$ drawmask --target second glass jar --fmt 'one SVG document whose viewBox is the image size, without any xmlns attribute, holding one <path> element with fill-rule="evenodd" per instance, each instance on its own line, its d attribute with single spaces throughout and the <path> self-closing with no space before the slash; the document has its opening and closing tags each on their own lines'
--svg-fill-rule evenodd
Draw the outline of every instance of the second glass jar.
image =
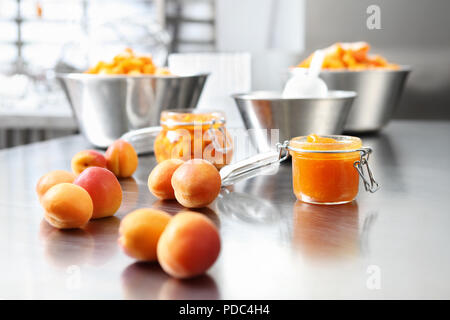
<svg viewBox="0 0 450 320">
<path fill-rule="evenodd" d="M 226 122 L 223 113 L 214 111 L 200 112 L 190 109 L 178 110 L 162 111 L 160 121 L 162 129 L 155 141 L 154 146 L 155 157 L 158 163 L 167 159 L 178 159 L 187 160 L 195 158 L 201 158 L 209 161 L 219 169 L 231 162 L 233 151 L 233 145 L 231 137 L 227 131 L 225 126 Z"/>
</svg>

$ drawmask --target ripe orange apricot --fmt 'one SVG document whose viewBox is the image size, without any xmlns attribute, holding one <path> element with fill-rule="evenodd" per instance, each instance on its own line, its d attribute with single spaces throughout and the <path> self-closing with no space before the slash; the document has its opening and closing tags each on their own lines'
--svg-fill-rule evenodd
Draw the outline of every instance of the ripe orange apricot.
<svg viewBox="0 0 450 320">
<path fill-rule="evenodd" d="M 133 146 L 127 142 L 123 140 L 119 139 L 109 146 L 105 154 L 106 160 L 107 168 L 112 172 L 119 178 L 125 178 L 130 177 L 134 173 L 137 168 L 138 164 L 138 157 L 136 152 Z"/>
<path fill-rule="evenodd" d="M 63 170 L 56 170 L 49 172 L 41 177 L 38 181 L 36 187 L 36 192 L 40 200 L 44 194 L 53 186 L 60 183 L 71 183 L 76 179 L 76 175 L 70 172 Z"/>
<path fill-rule="evenodd" d="M 92 218 L 94 219 L 106 217 L 114 215 L 120 207 L 122 200 L 122 190 L 119 182 L 114 174 L 105 168 L 96 167 L 92 167 L 85 170 L 75 179 L 74 184 L 78 185 L 86 190 L 92 199 L 93 205 L 93 211 Z"/>
<path fill-rule="evenodd" d="M 198 208 L 206 206 L 214 201 L 220 192 L 221 184 L 221 178 L 217 169 L 208 161 L 201 159 L 193 159 L 187 161 L 175 170 L 172 176 L 171 183 L 174 190 L 175 197 L 179 203 L 188 208 Z"/>
<path fill-rule="evenodd" d="M 154 167 L 150 174 L 148 178 L 148 187 L 151 193 L 161 200 L 175 199 L 174 191 L 171 182 L 172 176 L 176 169 L 182 165 L 184 161 L 180 159 L 168 159 L 161 162 Z"/>
<path fill-rule="evenodd" d="M 191 278 L 202 274 L 208 270 L 216 260 L 219 254 L 221 246 L 219 232 L 215 225 L 207 218 L 200 213 L 190 212 L 182 212 L 173 217 L 168 224 L 160 237 L 157 248 L 157 254 L 158 260 L 162 268 L 170 275 L 176 278 Z"/>
<path fill-rule="evenodd" d="M 157 257 L 156 251 L 159 238 L 171 218 L 171 216 L 163 211 L 153 209 L 143 208 L 129 213 L 122 221 L 119 228 L 119 235 L 120 233 L 119 243 L 127 255 L 136 259 L 144 261 L 154 261 Z"/>
<path fill-rule="evenodd" d="M 106 168 L 106 160 L 104 156 L 99 152 L 95 150 L 84 150 L 77 153 L 72 159 L 71 163 L 72 171 L 77 175 L 84 171 L 86 168 L 93 167 L 99 167 Z"/>
<path fill-rule="evenodd" d="M 41 202 L 45 210 L 45 213 L 44 217 L 49 224 L 60 229 L 81 228 L 88 222 L 92 215 L 93 211 L 93 204 L 88 192 L 79 186 L 71 183 L 61 183 L 50 188 L 44 195 Z"/>
</svg>

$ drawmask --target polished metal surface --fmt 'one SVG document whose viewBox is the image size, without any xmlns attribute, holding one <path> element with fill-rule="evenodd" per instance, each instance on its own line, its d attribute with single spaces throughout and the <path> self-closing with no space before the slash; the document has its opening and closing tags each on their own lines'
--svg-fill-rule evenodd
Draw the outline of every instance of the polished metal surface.
<svg viewBox="0 0 450 320">
<path fill-rule="evenodd" d="M 126 133 L 120 137 L 122 139 L 132 144 L 136 151 L 138 155 L 150 153 L 154 152 L 154 142 L 161 131 L 162 127 L 158 126 L 149 127 L 133 130 Z"/>
<path fill-rule="evenodd" d="M 200 74 L 188 76 L 156 76 L 146 75 L 138 76 L 116 75 L 98 75 L 74 73 L 72 74 L 60 74 L 59 78 L 83 133 L 92 144 L 98 147 L 107 147 L 114 141 L 130 130 L 159 125 L 160 114 L 162 110 L 173 109 L 195 108 L 209 74 Z"/>
<path fill-rule="evenodd" d="M 237 105 L 245 125 L 247 129 L 251 130 L 249 134 L 255 147 L 261 152 L 264 152 L 274 148 L 275 144 L 280 141 L 288 140 L 293 137 L 307 135 L 313 132 L 319 134 L 339 134 L 343 132 L 344 125 L 350 110 L 355 93 L 350 91 L 330 91 L 327 98 L 303 98 L 305 99 L 291 98 L 287 99 L 281 98 L 281 94 L 277 92 L 265 91 L 259 91 L 255 92 L 242 94 L 237 94 L 233 96 Z"/>
<path fill-rule="evenodd" d="M 390 120 L 399 102 L 408 76 L 410 72 L 410 67 L 404 66 L 399 70 L 376 70 L 354 71 L 330 71 L 322 70 L 320 76 L 326 83 L 330 90 L 348 90 L 355 91 L 357 94 L 345 126 L 345 131 L 358 132 L 364 132 L 377 131 L 384 127 Z"/>
<path fill-rule="evenodd" d="M 449 152 L 445 139 L 450 136 L 450 122 L 393 121 L 380 135 L 362 137 L 364 145 L 372 147 L 371 166 L 382 187 L 376 194 L 366 193 L 362 185 L 356 201 L 348 205 L 334 206 L 318 206 L 296 202 L 292 189 L 291 161 L 285 161 L 274 175 L 264 175 L 240 182 L 223 190 L 216 202 L 201 211 L 219 226 L 222 242 L 222 249 L 218 260 L 205 276 L 186 281 L 175 280 L 166 275 L 157 264 L 137 263 L 122 252 L 117 244 L 118 227 L 121 219 L 134 208 L 143 207 L 159 208 L 174 214 L 183 208 L 173 202 L 158 202 L 147 190 L 147 176 L 156 162 L 153 156 L 140 157 L 138 170 L 131 179 L 121 180 L 125 200 L 116 216 L 90 222 L 84 230 L 62 231 L 51 228 L 43 219 L 43 211 L 36 197 L 34 187 L 39 177 L 50 170 L 59 169 L 70 170 L 70 161 L 75 152 L 91 146 L 81 135 L 0 151 L 0 277 L 0 298 L 115 299 L 253 299 L 355 298 L 374 299 L 450 298 L 450 220 L 448 194 L 450 189 Z"/>
</svg>

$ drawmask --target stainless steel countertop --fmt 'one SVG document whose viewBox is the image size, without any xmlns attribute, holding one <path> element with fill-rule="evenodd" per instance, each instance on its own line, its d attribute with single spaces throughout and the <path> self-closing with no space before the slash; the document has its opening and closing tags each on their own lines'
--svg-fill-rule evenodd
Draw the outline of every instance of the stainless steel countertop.
<svg viewBox="0 0 450 320">
<path fill-rule="evenodd" d="M 70 158 L 78 151 L 91 146 L 80 135 L 0 151 L 0 298 L 121 299 L 126 298 L 170 299 L 220 298 L 224 299 L 259 298 L 266 299 L 341 298 L 450 298 L 450 219 L 449 200 L 450 180 L 448 140 L 450 136 L 450 122 L 394 121 L 380 135 L 363 137 L 364 144 L 375 148 L 371 164 L 377 179 L 383 186 L 376 194 L 367 194 L 362 189 L 355 203 L 338 207 L 316 206 L 297 203 L 292 192 L 290 162 L 283 164 L 275 176 L 262 176 L 238 183 L 230 193 L 223 191 L 219 199 L 203 212 L 219 224 L 223 247 L 219 259 L 207 275 L 188 281 L 171 280 L 156 264 L 136 263 L 117 247 L 117 230 L 122 217 L 136 207 L 158 207 L 174 213 L 180 209 L 176 204 L 159 202 L 147 191 L 146 180 L 156 160 L 150 156 L 140 158 L 140 165 L 133 179 L 123 180 L 124 202 L 116 216 L 92 222 L 82 231 L 59 231 L 50 227 L 42 219 L 43 213 L 34 191 L 36 182 L 42 174 L 55 169 L 70 169 Z"/>
<path fill-rule="evenodd" d="M 0 108 L 0 129 L 17 129 L 22 128 L 31 129 L 29 128 L 38 129 L 56 129 L 75 130 L 79 127 L 68 105 L 66 108 L 55 108 L 57 107 L 29 109 L 20 108 L 12 108 L 8 109 L 4 108 Z"/>
</svg>

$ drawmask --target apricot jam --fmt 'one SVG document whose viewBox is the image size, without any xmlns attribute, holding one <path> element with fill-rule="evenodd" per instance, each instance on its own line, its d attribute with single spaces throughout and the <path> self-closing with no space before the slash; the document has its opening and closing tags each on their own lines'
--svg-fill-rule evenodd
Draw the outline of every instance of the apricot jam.
<svg viewBox="0 0 450 320">
<path fill-rule="evenodd" d="M 162 129 L 154 143 L 154 151 L 156 159 L 158 163 L 167 159 L 178 159 L 187 160 L 197 158 L 208 160 L 219 169 L 225 165 L 230 163 L 233 151 L 232 140 L 225 127 L 225 119 L 223 113 L 217 112 L 193 113 L 193 110 L 172 110 L 162 112 L 160 122 Z"/>
<path fill-rule="evenodd" d="M 356 137 L 344 136 L 319 136 L 312 134 L 313 135 L 294 138 L 289 143 L 289 151 L 292 157 L 293 187 L 294 193 L 298 200 L 309 203 L 324 204 L 337 204 L 351 202 L 356 196 L 358 192 L 359 182 L 359 176 L 358 171 L 354 168 L 354 163 L 360 159 L 360 152 L 356 149 L 360 149 L 362 145 L 361 139 Z"/>
</svg>

